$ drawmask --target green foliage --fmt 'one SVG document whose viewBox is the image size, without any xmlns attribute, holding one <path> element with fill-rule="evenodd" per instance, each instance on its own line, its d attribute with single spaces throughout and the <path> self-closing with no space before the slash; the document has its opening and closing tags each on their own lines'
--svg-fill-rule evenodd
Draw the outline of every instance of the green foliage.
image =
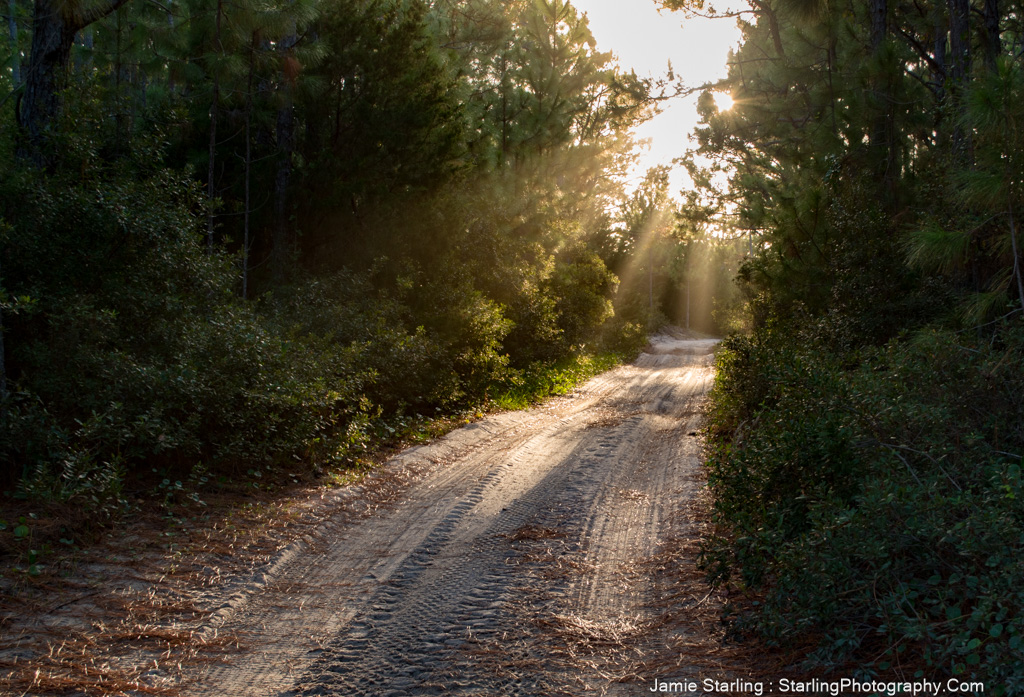
<svg viewBox="0 0 1024 697">
<path fill-rule="evenodd" d="M 779 643 L 816 635 L 819 648 L 812 658 L 830 666 L 872 655 L 871 671 L 894 662 L 985 678 L 1015 694 L 1024 659 L 1018 635 L 1023 634 L 1020 555 L 1024 537 L 1024 515 L 1019 494 L 1024 436 L 1018 416 L 1024 408 L 1024 382 L 1018 369 L 1024 354 L 1024 333 L 1019 326 L 1003 326 L 993 340 L 967 345 L 962 335 L 924 330 L 913 341 L 861 352 L 853 369 L 829 355 L 786 342 L 780 334 L 756 340 L 735 338 L 719 354 L 719 373 L 713 393 L 709 473 L 719 534 L 705 547 L 705 563 L 721 583 L 731 578 L 762 598 L 760 607 L 745 621 Z"/>
<path fill-rule="evenodd" d="M 524 409 L 551 395 L 565 394 L 592 377 L 616 366 L 628 357 L 622 353 L 610 352 L 591 353 L 587 352 L 578 352 L 560 359 L 552 363 L 534 363 L 521 370 L 514 370 L 507 377 L 491 386 L 493 404 L 499 409 Z"/>
<path fill-rule="evenodd" d="M 4 420 L 4 460 L 22 466 L 24 495 L 67 501 L 83 482 L 115 497 L 126 462 L 133 467 L 151 457 L 174 464 L 191 457 L 207 458 L 221 468 L 301 453 L 346 415 L 353 398 L 349 383 L 328 381 L 331 361 L 322 347 L 271 334 L 255 314 L 233 298 L 233 275 L 224 259 L 202 253 L 192 211 L 198 206 L 195 188 L 165 170 L 106 173 L 92 181 L 38 181 L 26 172 L 5 181 L 3 217 L 14 220 L 6 245 L 5 283 L 12 292 L 36 297 L 32 310 L 12 317 L 8 369 L 16 392 Z"/>
<path fill-rule="evenodd" d="M 302 178 L 311 198 L 302 207 L 317 210 L 366 204 L 385 195 L 434 188 L 465 165 L 463 117 L 459 103 L 461 88 L 427 30 L 425 3 L 387 0 L 334 0 L 322 4 L 318 27 L 327 55 L 310 76 L 316 86 L 303 96 L 302 109 L 306 119 L 307 142 L 321 146 L 305 154 Z"/>
<path fill-rule="evenodd" d="M 563 345 L 571 348 L 594 338 L 598 330 L 613 314 L 611 297 L 617 285 L 617 280 L 595 253 L 583 249 L 567 255 L 564 261 L 557 263 L 546 289 L 549 295 L 555 299 L 555 311 Z"/>
<path fill-rule="evenodd" d="M 1024 692 L 1019 553 L 1024 539 L 1018 489 L 1023 447 L 1020 304 L 1024 302 L 1019 232 L 1021 72 L 1008 44 L 1020 38 L 1020 19 L 1000 3 L 917 3 L 790 1 L 754 4 L 727 78 L 713 88 L 731 92 L 734 108 L 720 112 L 709 93 L 701 98 L 700 150 L 713 165 L 690 168 L 699 189 L 689 197 L 685 219 L 741 232 L 751 242 L 737 278 L 750 314 L 751 334 L 724 342 L 709 410 L 709 479 L 715 495 L 716 534 L 705 546 L 704 564 L 719 583 L 734 583 L 747 593 L 740 623 L 776 643 L 816 642 L 811 664 L 872 674 L 972 675 L 1005 695 Z"/>
<path fill-rule="evenodd" d="M 652 82 L 620 73 L 610 54 L 598 51 L 584 16 L 562 0 L 505 3 L 339 0 L 256 3 L 184 0 L 164 5 L 129 3 L 82 29 L 65 66 L 65 89 L 53 96 L 60 116 L 40 139 L 44 157 L 25 157 L 15 121 L 0 122 L 0 264 L 6 398 L 0 406 L 0 458 L 4 488 L 34 505 L 75 507 L 90 524 L 115 518 L 138 494 L 172 505 L 235 478 L 260 487 L 278 470 L 356 464 L 375 443 L 388 442 L 427 415 L 461 414 L 499 393 L 502 405 L 523 404 L 566 389 L 614 362 L 599 350 L 634 351 L 644 339 L 644 325 L 611 314 L 618 281 L 594 239 L 622 190 L 613 176 L 629 158 L 631 128 L 650 115 Z"/>
</svg>

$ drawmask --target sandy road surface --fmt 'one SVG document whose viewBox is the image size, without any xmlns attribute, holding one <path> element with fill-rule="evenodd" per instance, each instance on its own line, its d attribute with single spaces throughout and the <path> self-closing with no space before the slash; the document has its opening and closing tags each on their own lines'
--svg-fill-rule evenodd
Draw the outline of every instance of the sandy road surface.
<svg viewBox="0 0 1024 697">
<path fill-rule="evenodd" d="M 584 693 L 649 694 L 644 677 L 630 671 L 644 651 L 654 589 L 644 567 L 673 527 L 686 524 L 670 514 L 696 490 L 698 406 L 712 379 L 710 356 L 714 341 L 657 337 L 637 362 L 597 377 L 572 394 L 534 410 L 490 417 L 454 432 L 433 444 L 408 450 L 384 468 L 405 473 L 401 495 L 369 514 L 327 522 L 287 551 L 264 580 L 262 590 L 220 615 L 208 629 L 240 637 L 245 650 L 206 670 L 188 689 L 195 695 L 551 695 Z"/>
</svg>

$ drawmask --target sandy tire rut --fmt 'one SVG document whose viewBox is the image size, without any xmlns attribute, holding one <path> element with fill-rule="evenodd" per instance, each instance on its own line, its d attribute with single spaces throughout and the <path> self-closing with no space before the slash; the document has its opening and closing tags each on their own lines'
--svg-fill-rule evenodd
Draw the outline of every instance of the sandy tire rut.
<svg viewBox="0 0 1024 697">
<path fill-rule="evenodd" d="M 402 495 L 368 515 L 329 520 L 287 553 L 264 579 L 263 587 L 221 613 L 207 631 L 239 636 L 244 650 L 207 669 L 187 690 L 194 695 L 553 695 L 582 693 L 641 694 L 643 677 L 636 672 L 650 641 L 655 589 L 643 567 L 667 537 L 686 525 L 685 517 L 673 514 L 697 489 L 699 404 L 711 383 L 711 341 L 657 337 L 637 362 L 597 377 L 573 393 L 530 411 L 497 415 L 467 426 L 428 446 L 410 449 L 384 468 L 410 474 Z"/>
</svg>

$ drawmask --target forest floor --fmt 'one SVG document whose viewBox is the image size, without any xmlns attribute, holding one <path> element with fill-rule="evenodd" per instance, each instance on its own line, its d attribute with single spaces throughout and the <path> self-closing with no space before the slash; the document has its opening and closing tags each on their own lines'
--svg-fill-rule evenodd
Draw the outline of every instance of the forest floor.
<svg viewBox="0 0 1024 697">
<path fill-rule="evenodd" d="M 12 694 L 325 695 L 640 695 L 672 682 L 677 694 L 744 692 L 706 683 L 764 679 L 779 666 L 755 648 L 728 643 L 719 619 L 723 598 L 708 587 L 696 567 L 700 537 L 709 523 L 698 436 L 701 403 L 713 379 L 713 340 L 685 338 L 659 334 L 640 357 L 532 410 L 491 415 L 428 444 L 405 450 L 357 484 L 340 488 L 295 490 L 286 501 L 266 501 L 226 519 L 199 525 L 185 521 L 161 533 L 127 532 L 65 573 L 59 587 L 9 597 L 0 620 L 0 691 Z M 156 546 L 152 534 L 168 536 Z"/>
</svg>

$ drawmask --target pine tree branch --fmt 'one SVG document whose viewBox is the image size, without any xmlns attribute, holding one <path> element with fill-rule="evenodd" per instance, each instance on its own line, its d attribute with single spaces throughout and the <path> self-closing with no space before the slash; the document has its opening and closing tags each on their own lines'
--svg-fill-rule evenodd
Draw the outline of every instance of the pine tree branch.
<svg viewBox="0 0 1024 697">
<path fill-rule="evenodd" d="M 109 0 L 109 1 L 93 7 L 87 10 L 81 14 L 77 28 L 82 29 L 99 20 L 111 14 L 127 3 L 129 0 Z"/>
</svg>

